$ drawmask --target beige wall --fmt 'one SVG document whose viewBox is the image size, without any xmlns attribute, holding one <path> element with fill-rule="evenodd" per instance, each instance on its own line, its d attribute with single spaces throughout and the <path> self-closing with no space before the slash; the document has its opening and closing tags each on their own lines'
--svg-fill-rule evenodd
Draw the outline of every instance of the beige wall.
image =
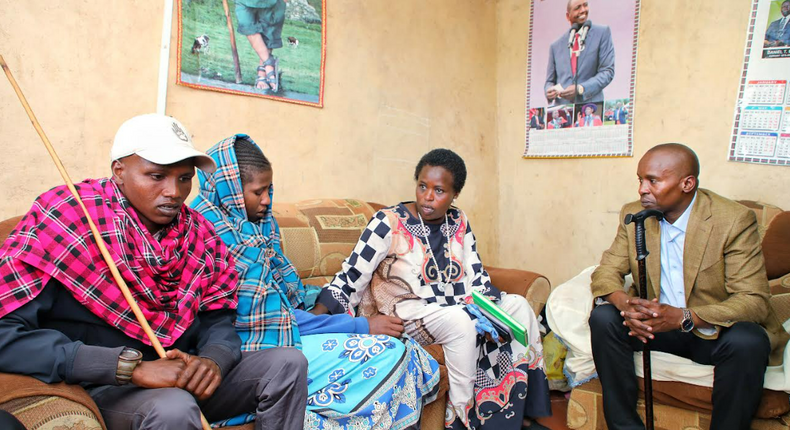
<svg viewBox="0 0 790 430">
<path fill-rule="evenodd" d="M 433 147 L 452 147 L 466 159 L 471 175 L 458 202 L 470 215 L 479 237 L 487 238 L 480 248 L 486 260 L 494 260 L 497 193 L 496 160 L 495 81 L 493 77 L 496 51 L 495 2 L 481 0 L 392 1 L 388 0 L 330 0 L 327 5 L 328 31 L 325 108 L 319 109 L 248 97 L 234 96 L 175 86 L 175 27 L 173 32 L 167 113 L 183 121 L 202 150 L 235 132 L 249 133 L 262 147 L 275 166 L 276 200 L 289 201 L 321 197 L 353 197 L 389 204 L 414 198 L 413 169 L 420 156 Z M 155 110 L 157 72 L 163 1 L 90 0 L 78 2 L 62 0 L 0 0 L 0 51 L 7 60 L 73 178 L 107 175 L 108 153 L 115 130 L 127 117 Z M 0 83 L 0 184 L 0 219 L 24 212 L 38 193 L 62 182 L 4 79 Z"/>
<path fill-rule="evenodd" d="M 547 274 L 555 285 L 597 261 L 613 237 L 620 205 L 636 197 L 635 167 L 639 157 L 653 144 L 666 141 L 682 141 L 696 148 L 703 166 L 701 183 L 726 196 L 762 200 L 790 209 L 790 169 L 730 163 L 726 157 L 749 6 L 744 0 L 719 1 L 643 0 L 636 94 L 638 109 L 635 121 L 635 159 L 525 160 L 519 156 L 523 152 L 525 75 L 530 3 L 525 0 L 402 0 L 331 0 L 328 5 L 328 52 L 324 110 L 175 86 L 175 48 L 172 52 L 167 111 L 185 123 L 202 149 L 235 132 L 248 132 L 274 162 L 277 200 L 288 201 L 320 197 L 353 197 L 387 203 L 413 198 L 412 167 L 427 149 L 448 145 L 466 158 L 471 175 L 458 203 L 470 215 L 486 264 L 532 269 Z M 110 0 L 0 0 L 0 48 L 74 179 L 107 175 L 109 146 L 119 124 L 130 116 L 155 110 L 162 2 Z M 0 81 L 0 219 L 26 211 L 35 195 L 62 182 L 6 82 Z"/>
<path fill-rule="evenodd" d="M 636 167 L 638 160 L 649 147 L 662 142 L 683 142 L 695 149 L 702 164 L 701 185 L 731 198 L 761 200 L 790 210 L 790 168 L 727 162 L 726 158 L 745 39 L 750 1 L 730 0 L 716 2 L 677 0 L 642 0 L 636 87 L 636 112 L 634 136 L 634 158 L 608 159 L 525 160 L 520 158 L 524 145 L 524 111 L 525 75 L 530 3 L 520 0 L 500 0 L 497 5 L 497 101 L 499 152 L 499 218 L 500 248 L 498 265 L 530 268 L 547 274 L 554 285 L 565 281 L 587 266 L 595 264 L 614 238 L 619 210 L 623 203 L 637 199 Z M 591 0 L 590 19 L 595 20 L 595 3 Z"/>
</svg>

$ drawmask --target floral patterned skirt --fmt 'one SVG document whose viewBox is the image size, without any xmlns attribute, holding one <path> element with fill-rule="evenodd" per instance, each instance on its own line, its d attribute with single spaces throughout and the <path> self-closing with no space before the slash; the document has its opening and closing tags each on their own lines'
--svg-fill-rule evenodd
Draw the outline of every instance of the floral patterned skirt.
<svg viewBox="0 0 790 430">
<path fill-rule="evenodd" d="M 416 423 L 419 419 L 423 403 L 435 399 L 439 378 L 438 363 L 420 346 L 411 339 L 405 341 L 382 335 L 334 334 L 303 336 L 303 351 L 309 362 L 308 381 L 308 403 L 304 429 L 401 429 Z"/>
<path fill-rule="evenodd" d="M 416 424 L 419 420 L 423 404 L 434 399 L 438 391 L 439 365 L 420 345 L 410 339 L 403 340 L 382 335 L 350 334 L 331 333 L 302 336 L 302 350 L 308 361 L 308 397 L 304 428 L 313 430 L 358 429 L 402 429 Z M 215 425 L 237 425 L 254 420 L 254 413 L 213 424 Z"/>
</svg>

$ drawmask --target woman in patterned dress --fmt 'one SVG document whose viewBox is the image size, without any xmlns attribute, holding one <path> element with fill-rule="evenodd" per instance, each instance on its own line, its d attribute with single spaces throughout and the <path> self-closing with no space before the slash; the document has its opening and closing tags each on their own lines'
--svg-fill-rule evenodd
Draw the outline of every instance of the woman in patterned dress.
<svg viewBox="0 0 790 430">
<path fill-rule="evenodd" d="M 493 286 L 477 252 L 475 239 L 465 213 L 451 205 L 466 183 L 466 169 L 463 160 L 449 149 L 436 149 L 423 156 L 415 169 L 416 201 L 403 203 L 378 211 L 370 221 L 354 249 L 330 284 L 326 285 L 319 295 L 316 311 L 337 314 L 356 310 L 363 316 L 381 314 L 397 316 L 403 320 L 406 333 L 422 345 L 441 344 L 444 350 L 450 385 L 445 419 L 447 428 L 488 428 L 500 430 L 517 429 L 530 424 L 527 418 L 551 415 L 548 384 L 543 368 L 542 346 L 536 317 L 524 297 L 502 293 Z M 472 289 L 486 295 L 528 329 L 528 346 L 498 338 L 487 320 L 471 302 Z"/>
<path fill-rule="evenodd" d="M 278 346 L 299 347 L 308 359 L 308 402 L 304 429 L 400 429 L 417 426 L 423 403 L 432 400 L 438 390 L 438 364 L 413 339 L 402 340 L 388 335 L 400 336 L 403 327 L 397 318 L 354 318 L 349 315 L 315 315 L 304 311 L 305 288 L 295 270 L 282 251 L 278 226 L 271 209 L 273 194 L 271 165 L 259 148 L 248 136 L 239 134 L 221 141 L 207 152 L 217 163 L 217 171 L 210 176 L 200 174 L 200 194 L 191 205 L 213 224 L 217 233 L 229 247 L 239 273 L 239 302 L 235 326 L 242 340 L 242 352 Z M 246 415 L 219 424 L 234 425 L 250 421 L 255 415 Z"/>
</svg>

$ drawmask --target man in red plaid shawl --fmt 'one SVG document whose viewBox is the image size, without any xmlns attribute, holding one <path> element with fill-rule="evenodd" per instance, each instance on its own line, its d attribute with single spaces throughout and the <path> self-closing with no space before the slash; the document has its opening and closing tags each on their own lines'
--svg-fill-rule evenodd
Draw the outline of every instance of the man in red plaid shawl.
<svg viewBox="0 0 790 430">
<path fill-rule="evenodd" d="M 211 158 L 194 149 L 188 132 L 173 118 L 153 114 L 134 117 L 120 127 L 111 150 L 112 178 L 82 181 L 75 186 L 98 228 L 117 267 L 162 345 L 167 349 L 167 359 L 158 357 L 115 283 L 89 229 L 81 208 L 65 186 L 57 187 L 41 195 L 0 249 L 0 372 L 29 375 L 48 383 L 62 381 L 83 385 L 96 402 L 109 429 L 200 429 L 199 409 L 212 422 L 255 410 L 257 428 L 297 429 L 302 427 L 307 389 L 305 357 L 296 349 L 275 348 L 242 354 L 233 322 L 235 316 L 237 277 L 230 254 L 204 217 L 183 204 L 191 189 L 195 167 L 210 173 L 217 169 Z"/>
</svg>

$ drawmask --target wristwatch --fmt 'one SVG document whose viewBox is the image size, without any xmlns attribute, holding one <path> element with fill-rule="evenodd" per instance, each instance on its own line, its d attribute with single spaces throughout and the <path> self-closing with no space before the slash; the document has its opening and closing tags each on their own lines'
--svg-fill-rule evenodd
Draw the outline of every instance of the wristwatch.
<svg viewBox="0 0 790 430">
<path fill-rule="evenodd" d="M 584 91 L 584 87 L 580 85 L 577 85 L 576 87 L 578 94 L 579 95 L 583 95 Z"/>
<path fill-rule="evenodd" d="M 143 356 L 141 352 L 132 348 L 125 347 L 120 354 L 118 360 L 116 371 L 116 379 L 119 385 L 125 385 L 131 381 L 133 372 L 136 367 L 142 360 Z"/>
<path fill-rule="evenodd" d="M 691 332 L 694 328 L 694 324 L 692 315 L 690 309 L 682 309 L 683 313 L 683 318 L 681 321 L 680 327 L 682 332 Z"/>
</svg>

